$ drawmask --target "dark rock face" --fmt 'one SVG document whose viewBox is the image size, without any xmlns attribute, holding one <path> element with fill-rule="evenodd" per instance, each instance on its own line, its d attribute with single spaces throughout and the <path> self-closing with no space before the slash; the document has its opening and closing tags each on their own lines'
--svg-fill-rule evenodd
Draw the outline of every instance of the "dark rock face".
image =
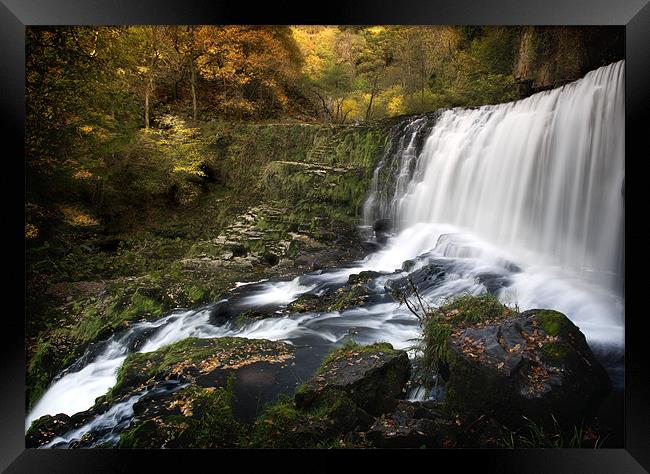
<svg viewBox="0 0 650 474">
<path fill-rule="evenodd" d="M 295 396 L 296 408 L 307 409 L 338 393 L 346 394 L 359 408 L 373 415 L 378 415 L 392 410 L 402 394 L 410 373 L 410 365 L 406 352 L 394 350 L 389 344 L 375 344 L 371 346 L 354 347 L 349 350 L 338 351 L 335 355 L 325 362 L 318 374 L 301 387 Z"/>
<path fill-rule="evenodd" d="M 578 422 L 581 417 L 594 411 L 610 390 L 610 384 L 608 376 L 589 348 L 584 336 L 574 324 L 561 313 L 547 310 L 530 310 L 499 322 L 469 327 L 454 332 L 449 340 L 449 354 L 450 377 L 447 387 L 448 403 L 468 413 L 487 414 L 510 426 L 516 426 L 524 421 L 522 415 L 532 420 L 547 420 L 550 413 L 562 424 L 570 425 Z"/>
<path fill-rule="evenodd" d="M 375 447 L 390 448 L 447 447 L 456 447 L 459 429 L 449 415 L 445 414 L 435 402 L 410 402 L 401 400 L 398 404 L 394 412 L 377 418 L 365 436 Z"/>
<path fill-rule="evenodd" d="M 392 229 L 392 221 L 389 219 L 378 219 L 373 225 L 373 229 L 375 233 L 375 239 L 377 243 L 381 244 L 385 244 L 388 240 L 389 235 Z"/>
<path fill-rule="evenodd" d="M 363 241 L 361 245 L 362 245 L 363 249 L 368 252 L 375 252 L 381 249 L 381 245 L 379 243 L 372 241 Z"/>
<path fill-rule="evenodd" d="M 620 28 L 608 26 L 571 27 L 561 26 L 528 26 L 523 28 L 520 38 L 519 50 L 516 56 L 514 74 L 521 97 L 552 88 L 580 78 L 589 71 L 624 58 L 624 33 Z"/>
<path fill-rule="evenodd" d="M 352 285 L 357 284 L 363 283 L 367 283 L 373 279 L 381 275 L 379 272 L 371 271 L 363 271 L 358 274 L 353 274 L 349 276 L 348 280 L 348 284 Z"/>
<path fill-rule="evenodd" d="M 54 416 L 46 415 L 34 421 L 26 435 L 26 448 L 35 448 L 44 445 L 56 437 L 66 433 L 69 429 L 70 417 L 64 414 L 58 414 Z"/>
<path fill-rule="evenodd" d="M 430 264 L 410 273 L 407 277 L 396 279 L 389 281 L 386 289 L 390 292 L 397 291 L 410 293 L 412 288 L 411 283 L 417 287 L 420 292 L 422 292 L 439 284 L 445 278 L 445 269 L 441 266 L 437 264 Z M 412 267 L 416 264 L 412 260 L 406 262 L 413 262 L 410 266 Z"/>
<path fill-rule="evenodd" d="M 392 228 L 392 221 L 389 219 L 379 219 L 373 223 L 373 230 L 376 232 L 380 232 L 384 233 L 389 232 Z"/>
<path fill-rule="evenodd" d="M 291 346 L 280 342 L 229 337 L 208 339 L 189 338 L 149 353 L 136 353 L 129 355 L 118 373 L 118 381 L 110 393 L 111 397 L 122 396 L 133 393 L 152 384 L 169 380 L 177 380 L 203 387 L 224 387 L 230 375 L 237 376 L 238 372 L 245 369 L 252 364 L 264 364 L 283 367 L 293 358 Z"/>
</svg>

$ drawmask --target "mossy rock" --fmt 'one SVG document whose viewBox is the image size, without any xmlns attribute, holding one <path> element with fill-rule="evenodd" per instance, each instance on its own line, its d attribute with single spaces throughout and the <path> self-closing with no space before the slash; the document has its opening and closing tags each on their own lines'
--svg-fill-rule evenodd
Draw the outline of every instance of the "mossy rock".
<svg viewBox="0 0 650 474">
<path fill-rule="evenodd" d="M 372 422 L 372 417 L 356 405 L 350 397 L 343 393 L 339 393 L 305 409 L 298 408 L 293 398 L 286 396 L 281 396 L 278 401 L 266 407 L 256 421 L 253 427 L 251 439 L 251 447 L 260 448 L 313 448 L 337 446 L 345 433 L 361 426 L 366 427 Z"/>
<path fill-rule="evenodd" d="M 611 388 L 608 375 L 593 354 L 580 330 L 562 313 L 546 310 L 530 310 L 504 318 L 467 325 L 454 329 L 448 340 L 448 357 L 450 376 L 447 386 L 447 408 L 465 414 L 487 414 L 509 426 L 516 427 L 525 422 L 525 418 L 546 423 L 550 412 L 562 426 L 572 426 L 585 416 L 593 415 Z"/>
<path fill-rule="evenodd" d="M 448 299 L 438 307 L 424 315 L 422 326 L 423 330 L 423 364 L 431 370 L 440 371 L 446 374 L 449 362 L 449 339 L 453 332 L 472 325 L 485 324 L 512 316 L 515 312 L 500 302 L 496 296 L 488 293 L 477 295 L 458 295 Z"/>
<path fill-rule="evenodd" d="M 389 343 L 376 343 L 365 346 L 355 344 L 346 346 L 333 352 L 326 357 L 315 376 L 299 388 L 295 397 L 297 407 L 307 409 L 341 393 L 346 394 L 360 408 L 374 416 L 393 409 L 398 399 L 403 396 L 404 388 L 410 374 L 410 365 L 406 351 L 395 350 Z"/>
<path fill-rule="evenodd" d="M 244 442 L 245 430 L 243 425 L 234 417 L 232 405 L 232 383 L 224 387 L 215 389 L 207 388 L 189 387 L 176 393 L 166 401 L 167 413 L 158 416 L 137 421 L 120 435 L 118 448 L 228 448 L 237 447 Z"/>
<path fill-rule="evenodd" d="M 108 395 L 108 399 L 113 399 L 138 390 L 151 383 L 174 379 L 200 383 L 224 385 L 229 375 L 241 368 L 254 363 L 261 362 L 272 364 L 283 364 L 293 357 L 291 346 L 281 342 L 231 337 L 209 339 L 189 338 L 148 353 L 133 353 L 129 355 L 118 372 L 116 384 Z"/>
<path fill-rule="evenodd" d="M 53 416 L 49 415 L 42 416 L 33 422 L 26 433 L 26 448 L 36 448 L 47 443 L 56 437 L 65 434 L 70 428 L 70 416 L 63 414 L 58 414 Z"/>
</svg>

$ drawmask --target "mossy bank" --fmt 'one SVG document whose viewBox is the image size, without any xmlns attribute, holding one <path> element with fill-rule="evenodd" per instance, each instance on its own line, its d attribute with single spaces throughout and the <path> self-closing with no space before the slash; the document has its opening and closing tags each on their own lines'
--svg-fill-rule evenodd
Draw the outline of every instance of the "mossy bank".
<svg viewBox="0 0 650 474">
<path fill-rule="evenodd" d="M 357 259 L 363 252 L 355 229 L 372 172 L 384 148 L 391 121 L 380 122 L 372 126 L 209 122 L 191 126 L 171 116 L 164 128 L 144 130 L 114 154 L 121 165 L 110 168 L 111 175 L 96 190 L 91 182 L 87 191 L 95 197 L 82 206 L 83 200 L 31 213 L 40 232 L 27 242 L 27 339 L 28 343 L 27 386 L 27 405 L 32 406 L 58 372 L 82 354 L 90 344 L 141 319 L 156 319 L 173 308 L 193 308 L 215 300 L 237 282 L 296 275 L 301 271 L 324 267 L 339 259 Z"/>
</svg>

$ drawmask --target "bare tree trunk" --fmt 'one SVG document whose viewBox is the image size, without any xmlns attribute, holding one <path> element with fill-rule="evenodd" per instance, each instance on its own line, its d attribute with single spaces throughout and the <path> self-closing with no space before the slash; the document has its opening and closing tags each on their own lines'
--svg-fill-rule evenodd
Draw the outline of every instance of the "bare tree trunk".
<svg viewBox="0 0 650 474">
<path fill-rule="evenodd" d="M 149 111 L 149 99 L 152 81 L 152 78 L 150 77 L 146 87 L 145 92 L 144 115 L 145 129 L 148 129 L 150 124 Z"/>
<path fill-rule="evenodd" d="M 314 91 L 313 90 L 314 93 L 321 101 L 324 112 L 329 116 L 331 122 L 334 122 L 334 118 L 332 112 L 329 107 L 328 107 L 324 98 L 318 92 Z"/>
<path fill-rule="evenodd" d="M 191 58 L 190 65 L 191 87 L 192 99 L 193 121 L 197 121 L 197 106 L 196 91 L 195 84 L 196 78 L 195 73 L 194 62 Z"/>
<path fill-rule="evenodd" d="M 373 87 L 371 91 L 371 94 L 370 99 L 366 113 L 365 120 L 366 122 L 370 120 L 371 110 L 376 90 L 376 86 L 378 77 L 377 75 L 373 83 Z"/>
<path fill-rule="evenodd" d="M 377 91 L 377 85 L 379 78 L 383 72 L 383 66 L 380 71 L 375 75 L 373 82 L 373 86 L 369 103 L 366 114 L 365 121 L 369 121 L 371 113 L 372 104 L 373 104 L 374 97 Z"/>
<path fill-rule="evenodd" d="M 426 76 L 425 69 L 424 58 L 422 59 L 421 78 L 421 104 L 424 105 L 425 87 L 425 74 Z"/>
</svg>

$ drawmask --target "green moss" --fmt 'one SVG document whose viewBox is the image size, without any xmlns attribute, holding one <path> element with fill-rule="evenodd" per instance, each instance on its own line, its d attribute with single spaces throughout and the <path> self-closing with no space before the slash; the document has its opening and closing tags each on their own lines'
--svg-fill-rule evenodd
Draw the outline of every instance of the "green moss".
<svg viewBox="0 0 650 474">
<path fill-rule="evenodd" d="M 79 323 L 72 329 L 71 334 L 82 347 L 95 340 L 101 335 L 120 327 L 126 321 L 132 321 L 142 319 L 152 319 L 160 317 L 166 308 L 160 300 L 143 294 L 137 290 L 129 296 L 129 288 L 120 288 L 116 293 L 120 296 L 109 297 L 99 301 L 81 301 L 77 303 L 85 306 L 80 310 L 81 316 Z"/>
<path fill-rule="evenodd" d="M 48 386 L 53 374 L 51 374 L 45 369 L 49 365 L 46 360 L 49 356 L 52 350 L 52 346 L 50 342 L 41 338 L 37 342 L 35 352 L 30 359 L 27 369 L 27 381 L 28 407 L 31 407 L 40 397 L 45 391 Z"/>
<path fill-rule="evenodd" d="M 556 336 L 560 333 L 561 329 L 567 325 L 568 320 L 565 315 L 559 312 L 551 310 L 543 310 L 536 313 L 536 318 L 541 328 L 549 335 Z"/>
<path fill-rule="evenodd" d="M 162 447 L 193 448 L 222 448 L 237 447 L 246 444 L 245 435 L 245 428 L 234 416 L 232 407 L 233 391 L 233 379 L 231 376 L 227 386 L 213 390 L 191 387 L 175 394 L 175 399 L 183 400 L 185 404 L 190 406 L 192 416 L 169 415 L 136 423 L 121 433 L 118 448 L 158 448 Z"/>
<path fill-rule="evenodd" d="M 466 294 L 455 296 L 447 300 L 439 307 L 437 311 L 446 315 L 452 315 L 452 319 L 454 323 L 477 323 L 483 321 L 501 318 L 514 314 L 508 307 L 502 304 L 496 296 L 488 293 L 484 293 L 479 295 L 472 295 Z"/>
<path fill-rule="evenodd" d="M 496 296 L 487 293 L 479 295 L 458 295 L 446 300 L 442 305 L 425 315 L 422 321 L 423 338 L 422 343 L 423 363 L 432 370 L 438 370 L 449 363 L 449 353 L 448 346 L 449 338 L 455 328 L 510 316 L 514 313 L 511 309 L 501 303 Z"/>
<path fill-rule="evenodd" d="M 338 360 L 348 358 L 352 352 L 359 354 L 371 354 L 381 352 L 392 354 L 397 352 L 390 343 L 384 342 L 378 342 L 367 345 L 361 345 L 353 341 L 348 341 L 342 347 L 332 350 L 323 360 L 316 372 L 317 375 L 325 372 L 330 364 Z"/>
<path fill-rule="evenodd" d="M 196 303 L 201 302 L 204 300 L 206 295 L 205 290 L 197 286 L 191 286 L 188 290 L 187 292 L 188 296 L 192 302 Z"/>
<path fill-rule="evenodd" d="M 160 432 L 159 428 L 155 420 L 151 419 L 136 423 L 121 433 L 118 445 L 119 448 L 150 448 L 157 447 L 152 444 L 157 440 L 154 436 Z"/>
<path fill-rule="evenodd" d="M 187 338 L 159 349 L 153 352 L 129 354 L 117 373 L 117 382 L 107 396 L 109 399 L 120 394 L 125 389 L 172 372 L 175 367 L 196 365 L 213 357 L 218 357 L 224 363 L 245 361 L 253 353 L 267 353 L 271 358 L 273 351 L 267 349 L 276 347 L 276 343 L 266 340 L 246 339 L 234 337 L 206 338 Z"/>
<path fill-rule="evenodd" d="M 136 378 L 146 380 L 162 373 L 170 371 L 174 366 L 182 362 L 192 364 L 205 359 L 221 348 L 229 346 L 230 338 L 208 339 L 188 338 L 161 348 L 153 352 L 147 353 L 131 353 L 120 368 L 117 375 L 117 381 L 112 390 L 113 393 L 119 392 L 125 384 Z"/>
<path fill-rule="evenodd" d="M 281 396 L 277 402 L 266 407 L 255 423 L 251 440 L 251 446 L 259 448 L 295 448 L 304 447 L 305 438 L 297 431 L 306 423 L 306 415 L 298 411 L 295 407 L 293 398 L 286 396 Z"/>
<path fill-rule="evenodd" d="M 565 359 L 572 352 L 572 348 L 566 343 L 560 342 L 554 342 L 550 343 L 547 343 L 542 346 L 541 350 L 545 358 L 551 362 L 559 362 Z"/>
<path fill-rule="evenodd" d="M 357 305 L 360 303 L 360 299 L 366 294 L 362 288 L 358 287 L 354 287 L 348 291 L 343 293 L 329 308 L 330 311 L 340 311 L 351 306 Z"/>
<path fill-rule="evenodd" d="M 317 405 L 312 407 L 308 410 L 300 410 L 296 408 L 293 398 L 283 395 L 274 403 L 267 405 L 254 424 L 251 439 L 251 447 L 262 448 L 316 448 L 326 446 L 340 446 L 339 438 L 345 430 L 351 428 L 357 408 L 353 401 L 345 393 L 332 391 Z"/>
</svg>

